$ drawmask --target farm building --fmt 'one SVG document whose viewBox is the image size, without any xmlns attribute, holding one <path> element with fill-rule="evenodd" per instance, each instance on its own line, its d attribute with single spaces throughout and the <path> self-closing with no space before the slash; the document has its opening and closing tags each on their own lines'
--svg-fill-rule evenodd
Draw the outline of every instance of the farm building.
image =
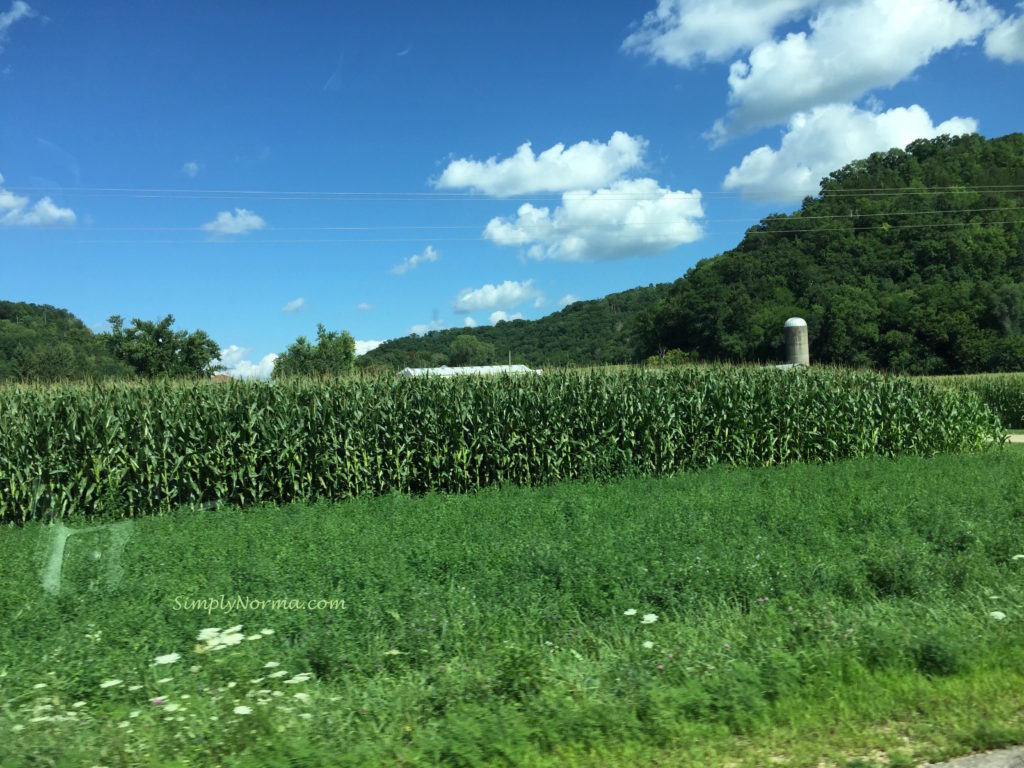
<svg viewBox="0 0 1024 768">
<path fill-rule="evenodd" d="M 398 372 L 398 376 L 409 378 L 411 377 L 430 376 L 449 377 L 461 375 L 490 375 L 507 373 L 512 374 L 519 374 L 530 373 L 541 374 L 540 370 L 533 370 L 523 364 L 507 365 L 473 366 L 452 367 L 444 366 L 433 368 L 405 368 Z"/>
</svg>

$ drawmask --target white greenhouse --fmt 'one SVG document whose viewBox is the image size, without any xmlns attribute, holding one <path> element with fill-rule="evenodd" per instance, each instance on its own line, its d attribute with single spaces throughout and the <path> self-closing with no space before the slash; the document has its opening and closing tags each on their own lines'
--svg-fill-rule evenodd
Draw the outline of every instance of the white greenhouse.
<svg viewBox="0 0 1024 768">
<path fill-rule="evenodd" d="M 406 378 L 427 376 L 448 377 L 463 375 L 527 374 L 541 374 L 541 370 L 534 370 L 522 364 L 508 365 L 468 366 L 456 367 L 442 366 L 434 368 L 403 368 L 397 375 Z"/>
</svg>

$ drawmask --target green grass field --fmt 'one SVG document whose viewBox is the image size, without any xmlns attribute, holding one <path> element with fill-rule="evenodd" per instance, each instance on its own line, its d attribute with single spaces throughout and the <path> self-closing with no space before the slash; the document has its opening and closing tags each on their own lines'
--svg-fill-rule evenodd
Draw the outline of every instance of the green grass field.
<svg viewBox="0 0 1024 768">
<path fill-rule="evenodd" d="M 464 496 L 389 496 L 326 504 L 188 512 L 68 529 L 36 523 L 0 528 L 0 766 L 13 766 L 734 765 L 904 765 L 1024 741 L 1024 445 L 969 455 L 748 469 L 719 468 L 667 478 L 487 490 Z M 337 602 L 317 607 L 227 604 L 276 599 Z"/>
</svg>

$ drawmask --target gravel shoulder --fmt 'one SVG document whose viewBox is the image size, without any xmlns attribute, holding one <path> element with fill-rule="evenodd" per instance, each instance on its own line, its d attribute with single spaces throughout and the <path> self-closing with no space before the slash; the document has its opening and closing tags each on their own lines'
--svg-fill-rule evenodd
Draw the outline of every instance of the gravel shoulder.
<svg viewBox="0 0 1024 768">
<path fill-rule="evenodd" d="M 959 758 L 948 762 L 929 764 L 920 768 L 1024 768 L 1024 745 L 1012 748 L 987 752 Z"/>
</svg>

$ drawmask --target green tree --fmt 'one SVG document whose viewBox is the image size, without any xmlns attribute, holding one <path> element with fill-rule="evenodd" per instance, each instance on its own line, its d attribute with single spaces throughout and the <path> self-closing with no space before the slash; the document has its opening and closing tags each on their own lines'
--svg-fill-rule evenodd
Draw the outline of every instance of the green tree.
<svg viewBox="0 0 1024 768">
<path fill-rule="evenodd" d="M 272 378 L 279 379 L 283 377 L 341 375 L 352 371 L 355 359 L 355 340 L 348 331 L 328 332 L 323 324 L 318 324 L 316 345 L 312 345 L 306 337 L 298 337 L 283 354 L 275 359 Z"/>
<path fill-rule="evenodd" d="M 494 345 L 483 341 L 470 334 L 461 334 L 454 339 L 449 347 L 449 365 L 454 366 L 479 365 L 486 365 L 494 362 L 495 352 Z"/>
<path fill-rule="evenodd" d="M 100 335 L 105 338 L 108 347 L 115 357 L 129 364 L 138 375 L 148 378 L 161 377 L 207 377 L 225 368 L 217 362 L 220 357 L 220 348 L 202 329 L 191 333 L 183 330 L 173 331 L 174 316 L 169 314 L 160 321 L 154 322 L 133 318 L 131 327 L 125 328 L 123 318 L 116 314 L 108 319 L 112 331 Z"/>
</svg>

